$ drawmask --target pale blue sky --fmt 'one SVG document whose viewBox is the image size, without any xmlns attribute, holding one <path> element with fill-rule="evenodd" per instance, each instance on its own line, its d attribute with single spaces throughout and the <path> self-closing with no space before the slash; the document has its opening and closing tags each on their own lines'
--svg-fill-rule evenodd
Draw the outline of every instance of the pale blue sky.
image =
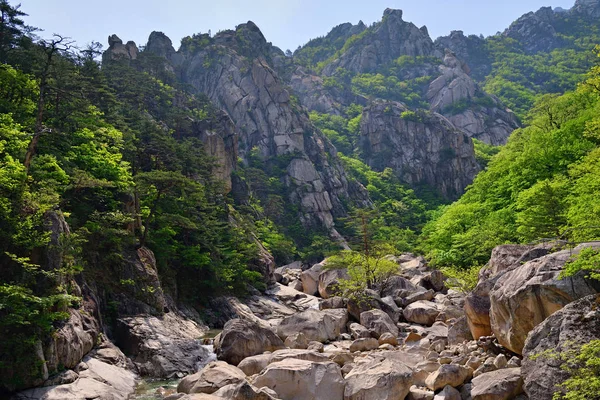
<svg viewBox="0 0 600 400">
<path fill-rule="evenodd" d="M 388 7 L 404 10 L 404 20 L 413 22 L 418 26 L 427 25 L 432 38 L 447 34 L 452 30 L 462 30 L 467 34 L 483 34 L 487 36 L 503 30 L 514 20 L 526 12 L 534 11 L 543 6 L 570 8 L 576 0 L 457 0 L 453 1 L 431 0 L 253 0 L 246 1 L 236 0 L 97 0 L 10 0 L 12 4 L 22 3 L 21 9 L 29 14 L 26 23 L 46 30 L 39 35 L 44 37 L 57 33 L 69 36 L 82 45 L 94 40 L 106 44 L 108 35 L 115 33 L 124 41 L 133 40 L 139 45 L 144 44 L 152 30 L 162 31 L 170 37 L 177 49 L 182 37 L 200 32 L 205 33 L 210 29 L 213 34 L 220 30 L 235 28 L 237 24 L 252 20 L 260 27 L 267 39 L 284 50 L 289 49 L 294 50 L 312 38 L 324 35 L 334 26 L 344 22 L 357 23 L 360 19 L 368 25 L 381 19 L 384 9 Z"/>
</svg>

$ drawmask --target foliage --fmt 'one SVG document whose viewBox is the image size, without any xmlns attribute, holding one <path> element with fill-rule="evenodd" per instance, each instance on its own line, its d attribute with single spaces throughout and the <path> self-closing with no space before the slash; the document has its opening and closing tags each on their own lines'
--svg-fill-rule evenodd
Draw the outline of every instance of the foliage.
<svg viewBox="0 0 600 400">
<path fill-rule="evenodd" d="M 482 169 L 486 169 L 493 156 L 499 153 L 501 148 L 499 146 L 495 146 L 487 144 L 477 139 L 473 138 L 472 140 L 474 145 L 475 156 L 477 161 Z"/>
<path fill-rule="evenodd" d="M 587 275 L 586 276 L 591 279 L 600 280 L 600 250 L 597 250 L 591 247 L 584 248 L 566 264 L 560 276 L 561 278 L 573 276 L 581 271 L 585 271 Z"/>
<path fill-rule="evenodd" d="M 472 291 L 478 283 L 479 273 L 482 267 L 478 265 L 475 265 L 467 268 L 447 267 L 440 269 L 447 278 L 446 285 L 451 288 L 466 294 Z"/>
<path fill-rule="evenodd" d="M 560 385 L 564 388 L 566 393 L 555 392 L 553 399 L 558 400 L 587 400 L 600 399 L 600 340 L 594 340 L 586 344 L 583 344 L 579 350 L 572 350 L 560 355 L 565 363 L 560 367 L 569 373 L 569 378 Z"/>
<path fill-rule="evenodd" d="M 600 109 L 599 93 L 591 85 L 581 85 L 576 91 L 560 96 L 543 96 L 536 104 L 529 120 L 530 126 L 516 131 L 511 137 L 507 145 L 491 159 L 486 170 L 478 175 L 473 184 L 459 201 L 443 209 L 423 230 L 421 247 L 438 266 L 466 266 L 485 263 L 492 248 L 500 244 L 511 242 L 528 242 L 542 237 L 568 235 L 570 239 L 590 240 L 598 237 L 600 230 L 589 222 L 597 220 L 599 207 L 597 192 L 599 167 L 597 141 L 595 137 L 597 116 Z M 587 81 L 593 81 L 598 76 L 592 71 Z"/>
<path fill-rule="evenodd" d="M 398 267 L 396 263 L 386 258 L 386 255 L 391 255 L 390 251 L 395 251 L 392 247 L 384 245 L 375 245 L 368 254 L 364 252 L 348 250 L 339 253 L 328 258 L 326 268 L 331 269 L 346 268 L 350 279 L 339 279 L 338 290 L 343 297 L 355 298 L 359 298 L 364 291 L 381 285 L 397 271 Z"/>
</svg>

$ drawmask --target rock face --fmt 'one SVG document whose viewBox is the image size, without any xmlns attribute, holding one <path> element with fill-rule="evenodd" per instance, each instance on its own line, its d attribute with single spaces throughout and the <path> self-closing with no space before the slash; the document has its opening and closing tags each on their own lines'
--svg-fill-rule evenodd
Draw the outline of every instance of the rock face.
<svg viewBox="0 0 600 400">
<path fill-rule="evenodd" d="M 232 173 L 237 169 L 238 155 L 238 136 L 235 125 L 227 113 L 218 110 L 215 117 L 210 119 L 197 121 L 194 124 L 194 130 L 204 144 L 204 149 L 208 155 L 214 158 L 216 162 L 216 167 L 212 169 L 215 177 L 224 183 L 227 194 L 232 188 Z"/>
<path fill-rule="evenodd" d="M 536 326 L 549 316 L 569 303 L 578 299 L 598 292 L 592 283 L 584 278 L 585 274 L 579 274 L 573 277 L 559 279 L 559 275 L 565 264 L 573 255 L 578 253 L 582 248 L 591 246 L 600 247 L 598 244 L 583 244 L 572 250 L 564 250 L 535 259 L 505 273 L 498 279 L 490 293 L 491 308 L 490 310 L 491 328 L 501 345 L 521 355 L 527 334 Z"/>
<path fill-rule="evenodd" d="M 337 59 L 333 61 L 324 68 L 323 74 L 328 76 L 334 74 L 338 68 L 343 68 L 349 71 L 357 73 L 373 72 L 381 65 L 396 59 L 402 55 L 415 56 L 431 56 L 436 52 L 433 43 L 426 30 L 421 30 L 413 24 L 402 20 L 402 10 L 385 9 L 382 21 L 378 24 L 365 35 L 361 37 Z"/>
<path fill-rule="evenodd" d="M 563 352 L 572 350 L 591 341 L 600 339 L 600 314 L 598 310 L 598 304 L 600 304 L 600 294 L 586 297 L 567 305 L 553 314 L 528 334 L 523 353 L 524 357 L 522 365 L 522 372 L 525 380 L 524 389 L 530 399 L 551 400 L 554 393 L 562 389 L 557 386 L 569 378 L 569 373 L 560 367 L 565 363 L 557 356 Z"/>
<path fill-rule="evenodd" d="M 135 42 L 131 41 L 128 42 L 124 45 L 122 40 L 118 36 L 113 34 L 108 39 L 109 47 L 107 51 L 103 54 L 103 62 L 114 60 L 124 60 L 128 61 L 137 59 L 138 53 L 139 55 L 139 50 L 136 45 Z"/>
<path fill-rule="evenodd" d="M 289 189 L 289 200 L 300 207 L 300 220 L 307 227 L 325 227 L 333 232 L 333 215 L 345 215 L 345 208 L 340 199 L 345 198 L 361 204 L 369 204 L 365 189 L 355 188 L 350 192 L 345 173 L 336 154 L 336 150 L 322 134 L 312 126 L 306 113 L 294 102 L 286 86 L 276 71 L 285 61 L 284 53 L 267 42 L 255 23 L 249 22 L 237 27 L 235 31 L 222 31 L 212 38 L 207 35 L 184 39 L 181 49 L 177 52 L 165 47 L 164 38 L 158 46 L 150 40 L 147 47 L 151 50 L 158 49 L 157 54 L 166 57 L 181 78 L 182 82 L 188 84 L 198 93 L 206 94 L 215 105 L 228 113 L 240 133 L 240 157 L 245 157 L 256 146 L 259 156 L 265 160 L 286 159 L 286 176 L 281 179 Z"/>
<path fill-rule="evenodd" d="M 385 400 L 404 399 L 408 394 L 412 381 L 412 370 L 404 364 L 387 359 L 374 359 L 372 358 L 354 367 L 350 373 L 346 375 L 346 386 L 344 392 L 344 400 L 376 399 Z"/>
<path fill-rule="evenodd" d="M 555 14 L 551 7 L 542 7 L 536 12 L 531 12 L 524 15 L 510 25 L 511 26 L 502 34 L 519 41 L 523 44 L 526 51 L 532 53 L 543 51 L 548 51 L 554 48 L 559 47 L 562 43 L 553 25 L 555 18 Z"/>
<path fill-rule="evenodd" d="M 447 198 L 456 199 L 472 181 L 479 168 L 474 156 L 473 144 L 470 138 L 454 127 L 447 119 L 436 113 L 412 112 L 400 103 L 379 101 L 372 104 L 363 111 L 361 130 L 360 146 L 367 164 L 379 172 L 388 167 L 403 181 L 412 186 L 425 185 L 436 189 Z"/>
<path fill-rule="evenodd" d="M 223 331 L 215 341 L 214 348 L 218 359 L 223 360 L 234 365 L 238 365 L 244 358 L 264 353 L 266 351 L 274 351 L 285 347 L 283 341 L 272 331 L 253 323 L 239 319 L 235 319 L 226 323 Z"/>
<path fill-rule="evenodd" d="M 147 316 L 130 317 L 119 319 L 115 332 L 115 342 L 133 361 L 141 375 L 157 378 L 170 379 L 183 376 L 197 371 L 198 366 L 209 361 L 210 351 L 203 347 L 198 339 L 204 334 L 205 330 L 194 322 L 183 318 L 172 312 L 161 317 Z"/>
<path fill-rule="evenodd" d="M 444 64 L 439 67 L 441 75 L 430 83 L 427 93 L 427 97 L 432 111 L 440 113 L 447 117 L 454 125 L 458 129 L 465 133 L 470 137 L 475 138 L 492 145 L 501 145 L 505 144 L 512 131 L 520 126 L 514 113 L 504 107 L 498 99 L 483 92 L 468 74 L 468 67 L 460 61 L 449 51 L 445 51 Z M 461 108 L 454 110 L 459 104 L 467 104 Z"/>
<path fill-rule="evenodd" d="M 521 368 L 508 368 L 482 374 L 474 378 L 472 382 L 471 396 L 473 400 L 508 400 L 516 398 L 519 394 L 523 393 L 523 379 L 521 375 Z M 543 399 L 538 397 L 529 397 L 533 399 Z"/>
<path fill-rule="evenodd" d="M 262 373 L 252 380 L 252 384 L 258 388 L 265 387 L 269 388 L 275 391 L 280 398 L 292 400 L 333 399 L 342 399 L 344 395 L 344 389 L 345 383 L 340 368 L 336 363 L 330 362 L 317 363 L 303 360 L 291 359 L 279 362 L 270 364 Z"/>
</svg>

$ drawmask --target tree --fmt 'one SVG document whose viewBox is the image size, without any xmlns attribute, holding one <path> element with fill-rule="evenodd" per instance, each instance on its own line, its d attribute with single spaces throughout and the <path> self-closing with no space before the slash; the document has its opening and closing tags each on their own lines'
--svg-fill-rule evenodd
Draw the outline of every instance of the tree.
<svg viewBox="0 0 600 400">
<path fill-rule="evenodd" d="M 50 40 L 43 40 L 38 43 L 39 49 L 42 49 L 44 55 L 39 76 L 39 87 L 36 116 L 33 136 L 29 144 L 24 161 L 24 167 L 28 170 L 31 164 L 31 161 L 36 152 L 38 143 L 41 135 L 52 131 L 44 125 L 44 115 L 46 104 L 46 98 L 49 87 L 49 80 L 51 76 L 51 69 L 61 52 L 67 52 L 71 49 L 74 42 L 60 35 L 54 35 L 54 38 Z"/>
<path fill-rule="evenodd" d="M 20 5 L 12 7 L 8 2 L 8 0 L 0 0 L 0 63 L 4 63 L 7 62 L 8 54 L 19 42 L 24 35 L 33 31 L 33 28 L 27 26 L 20 17 L 26 16 L 28 15 L 19 10 Z"/>
</svg>

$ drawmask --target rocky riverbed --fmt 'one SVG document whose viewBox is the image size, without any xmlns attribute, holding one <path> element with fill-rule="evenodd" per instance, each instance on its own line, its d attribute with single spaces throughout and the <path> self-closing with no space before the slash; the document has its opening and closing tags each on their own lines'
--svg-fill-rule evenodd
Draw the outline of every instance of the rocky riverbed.
<svg viewBox="0 0 600 400">
<path fill-rule="evenodd" d="M 559 275 L 569 258 L 585 247 L 599 247 L 600 243 L 587 243 L 572 249 L 559 250 L 559 244 L 535 246 L 506 245 L 495 248 L 489 263 L 482 269 L 477 287 L 468 295 L 449 289 L 447 280 L 440 271 L 429 268 L 423 258 L 408 254 L 392 258 L 398 265 L 397 274 L 376 290 L 369 290 L 359 300 L 337 297 L 336 284 L 347 273 L 343 270 L 330 270 L 322 263 L 307 267 L 297 263 L 277 269 L 274 274 L 276 281 L 265 293 L 256 292 L 243 300 L 232 297 L 215 298 L 213 320 L 225 322 L 222 332 L 217 334 L 212 346 L 199 339 L 208 329 L 181 314 L 169 313 L 162 317 L 141 316 L 122 320 L 126 334 L 116 341 L 121 349 L 107 341 L 87 355 L 76 367 L 53 378 L 52 385 L 22 392 L 16 399 L 163 399 L 168 400 L 235 399 L 326 400 L 391 399 L 427 400 L 550 399 L 566 376 L 554 361 L 535 356 L 551 348 L 565 347 L 565 340 L 587 342 L 600 336 L 600 316 L 594 305 L 600 299 L 597 288 L 582 275 L 560 280 Z"/>
</svg>

